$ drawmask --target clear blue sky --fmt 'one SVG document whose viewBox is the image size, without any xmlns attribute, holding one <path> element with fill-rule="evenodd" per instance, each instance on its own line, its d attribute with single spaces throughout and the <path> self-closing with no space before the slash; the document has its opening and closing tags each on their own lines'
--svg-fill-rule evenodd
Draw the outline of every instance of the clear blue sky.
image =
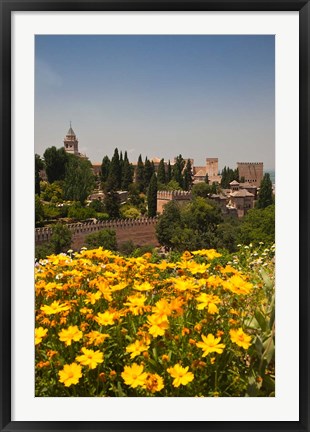
<svg viewBox="0 0 310 432">
<path fill-rule="evenodd" d="M 115 148 L 123 151 L 127 150 L 130 161 L 137 161 L 138 155 L 171 159 L 180 153 L 185 158 L 194 158 L 196 165 L 204 165 L 206 157 L 218 157 L 220 170 L 226 165 L 234 168 L 237 162 L 264 162 L 264 168 L 273 170 L 275 162 L 275 45 L 274 36 L 189 36 L 185 35 L 161 36 L 126 36 L 88 35 L 74 36 L 49 35 L 35 37 L 35 152 L 42 155 L 48 146 L 61 147 L 70 122 L 79 140 L 79 150 L 87 155 L 92 162 L 100 162 L 105 155 L 112 156 Z"/>
</svg>

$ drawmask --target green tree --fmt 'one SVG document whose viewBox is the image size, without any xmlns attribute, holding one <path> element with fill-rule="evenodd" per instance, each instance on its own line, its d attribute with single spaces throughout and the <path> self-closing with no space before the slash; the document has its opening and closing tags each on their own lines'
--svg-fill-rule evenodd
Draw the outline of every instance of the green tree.
<svg viewBox="0 0 310 432">
<path fill-rule="evenodd" d="M 246 244 L 246 245 L 250 243 L 257 244 L 261 242 L 265 243 L 266 245 L 275 243 L 275 205 L 273 204 L 265 208 L 258 208 L 250 209 L 242 219 L 240 228 L 240 232 L 239 243 Z"/>
<path fill-rule="evenodd" d="M 149 184 L 147 196 L 148 212 L 148 216 L 151 217 L 155 217 L 157 212 L 157 177 L 155 173 L 153 173 Z"/>
<path fill-rule="evenodd" d="M 176 159 L 172 169 L 172 179 L 176 181 L 179 185 L 182 189 L 183 187 L 183 170 L 185 165 L 185 161 L 182 156 L 183 155 L 179 155 Z"/>
<path fill-rule="evenodd" d="M 172 170 L 170 160 L 168 161 L 167 172 L 166 179 L 166 183 L 169 183 L 172 179 Z"/>
<path fill-rule="evenodd" d="M 83 205 L 88 195 L 93 191 L 95 184 L 95 178 L 93 173 L 91 164 L 88 160 L 79 158 L 74 156 L 71 156 L 66 170 L 66 174 L 64 182 L 64 194 L 67 200 L 80 201 Z"/>
<path fill-rule="evenodd" d="M 212 187 L 213 186 L 206 183 L 202 182 L 194 185 L 193 184 L 192 191 L 192 195 L 195 197 L 199 197 L 208 198 L 213 192 Z"/>
<path fill-rule="evenodd" d="M 169 201 L 164 207 L 162 215 L 160 215 L 158 222 L 156 225 L 156 235 L 158 240 L 160 244 L 171 248 L 174 246 L 173 237 L 175 233 L 176 228 L 181 226 L 181 211 L 179 206 L 176 201 Z"/>
<path fill-rule="evenodd" d="M 188 158 L 183 174 L 183 186 L 184 190 L 189 191 L 191 188 L 193 183 L 193 179 L 191 162 Z"/>
<path fill-rule="evenodd" d="M 139 188 L 139 186 L 135 183 L 134 183 L 129 186 L 128 197 L 128 201 L 131 205 L 136 207 L 139 208 L 143 203 L 144 205 L 144 194 L 141 194 Z"/>
<path fill-rule="evenodd" d="M 273 204 L 273 199 L 272 184 L 269 173 L 265 173 L 261 182 L 259 191 L 258 196 L 257 205 L 256 203 L 257 208 L 261 208 L 259 209 L 265 208 Z"/>
<path fill-rule="evenodd" d="M 128 191 L 129 185 L 133 183 L 133 178 L 134 170 L 132 164 L 130 164 L 128 159 L 127 152 L 125 152 L 124 157 L 123 167 L 122 174 L 122 186 L 121 184 L 122 190 Z"/>
<path fill-rule="evenodd" d="M 53 147 L 47 148 L 43 154 L 46 173 L 49 183 L 52 183 L 57 180 L 64 180 L 66 173 L 66 168 L 69 161 L 69 157 L 64 148 L 57 149 L 54 145 Z"/>
<path fill-rule="evenodd" d="M 35 194 L 35 221 L 36 225 L 43 221 L 44 219 L 44 211 L 42 203 L 40 198 L 38 194 Z"/>
<path fill-rule="evenodd" d="M 158 166 L 157 177 L 157 179 L 158 183 L 165 184 L 166 184 L 166 173 L 165 168 L 164 159 L 161 159 Z"/>
<path fill-rule="evenodd" d="M 35 194 L 41 195 L 40 194 L 40 179 L 41 181 L 40 175 L 40 171 L 43 170 L 44 166 L 43 160 L 41 158 L 38 154 L 35 154 Z"/>
<path fill-rule="evenodd" d="M 105 183 L 107 181 L 110 169 L 111 162 L 108 156 L 106 155 L 103 159 L 102 161 L 101 168 L 100 172 L 101 182 Z"/>
<path fill-rule="evenodd" d="M 138 160 L 136 170 L 136 182 L 139 188 L 140 192 L 145 192 L 145 183 L 144 166 L 141 155 L 140 153 Z"/>
<path fill-rule="evenodd" d="M 144 182 L 145 188 L 146 190 L 149 186 L 152 176 L 153 175 L 155 171 L 154 166 L 150 160 L 146 157 L 144 165 Z"/>
<path fill-rule="evenodd" d="M 217 237 L 217 242 L 216 249 L 222 248 L 226 249 L 230 252 L 234 252 L 238 250 L 237 246 L 239 242 L 240 234 L 240 227 L 241 221 L 236 217 L 229 216 L 224 218 L 223 222 L 220 223 L 217 227 L 216 233 Z"/>
<path fill-rule="evenodd" d="M 66 225 L 59 223 L 58 223 L 54 225 L 52 229 L 52 233 L 50 241 L 50 245 L 52 249 L 53 253 L 58 254 L 62 252 L 66 252 L 71 246 L 72 238 L 72 234 L 68 227 Z"/>
<path fill-rule="evenodd" d="M 121 183 L 122 179 L 121 172 L 121 168 L 119 156 L 118 149 L 116 148 L 113 155 L 110 166 L 109 173 L 106 183 L 105 187 L 105 191 L 107 192 L 120 190 L 121 188 Z"/>
<path fill-rule="evenodd" d="M 63 181 L 58 180 L 50 184 L 48 182 L 42 189 L 41 194 L 41 198 L 45 201 L 57 203 L 62 202 L 64 197 L 63 185 Z"/>
<path fill-rule="evenodd" d="M 87 247 L 90 248 L 95 248 L 102 247 L 105 249 L 115 251 L 117 250 L 117 246 L 116 233 L 114 230 L 107 229 L 103 229 L 96 233 L 89 234 L 86 238 L 85 241 Z"/>
<path fill-rule="evenodd" d="M 78 221 L 80 221 L 96 217 L 96 210 L 93 208 L 89 206 L 90 207 L 85 207 L 79 202 L 75 202 L 69 207 L 68 212 L 68 216 L 70 219 L 74 219 Z"/>
<path fill-rule="evenodd" d="M 239 171 L 237 167 L 235 170 L 225 166 L 221 174 L 221 187 L 225 189 L 229 189 L 230 187 L 230 183 L 235 180 L 239 182 Z"/>
<path fill-rule="evenodd" d="M 120 205 L 119 196 L 117 192 L 112 190 L 113 191 L 108 192 L 105 194 L 104 203 L 106 211 L 112 219 L 121 217 L 120 216 Z"/>
</svg>

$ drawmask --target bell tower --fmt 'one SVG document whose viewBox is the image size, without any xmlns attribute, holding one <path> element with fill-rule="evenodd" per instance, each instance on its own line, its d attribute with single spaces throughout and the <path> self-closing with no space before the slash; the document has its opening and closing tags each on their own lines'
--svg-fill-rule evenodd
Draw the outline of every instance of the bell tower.
<svg viewBox="0 0 310 432">
<path fill-rule="evenodd" d="M 72 154 L 76 156 L 79 156 L 78 145 L 78 140 L 73 130 L 71 124 L 71 120 L 70 122 L 70 127 L 64 139 L 64 147 L 66 152 L 70 154 Z"/>
</svg>

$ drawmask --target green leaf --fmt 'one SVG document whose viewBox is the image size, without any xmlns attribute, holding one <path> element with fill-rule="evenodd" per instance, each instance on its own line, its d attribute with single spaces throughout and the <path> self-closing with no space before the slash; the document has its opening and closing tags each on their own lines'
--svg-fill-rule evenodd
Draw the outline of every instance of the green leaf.
<svg viewBox="0 0 310 432">
<path fill-rule="evenodd" d="M 274 357 L 275 353 L 275 348 L 272 336 L 265 341 L 263 345 L 264 345 L 265 352 L 264 353 L 264 357 L 266 360 L 268 365 Z"/>
<path fill-rule="evenodd" d="M 255 313 L 255 317 L 257 321 L 258 322 L 261 329 L 265 332 L 268 328 L 268 322 L 264 315 L 258 310 L 256 310 Z"/>
<path fill-rule="evenodd" d="M 256 350 L 260 357 L 262 355 L 264 348 L 263 344 L 260 338 L 260 337 L 257 336 L 254 344 Z"/>
</svg>

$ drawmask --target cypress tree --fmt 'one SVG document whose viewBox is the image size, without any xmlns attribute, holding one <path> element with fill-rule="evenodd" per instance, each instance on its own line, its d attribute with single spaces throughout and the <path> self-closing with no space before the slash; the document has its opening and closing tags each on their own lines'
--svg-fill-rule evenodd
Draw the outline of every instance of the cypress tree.
<svg viewBox="0 0 310 432">
<path fill-rule="evenodd" d="M 141 192 L 145 191 L 145 187 L 144 172 L 144 166 L 141 155 L 140 153 L 138 160 L 136 171 L 136 182 L 138 185 L 140 192 Z"/>
<path fill-rule="evenodd" d="M 122 177 L 122 186 L 121 184 L 122 190 L 128 190 L 129 186 L 133 181 L 133 168 L 131 164 L 129 163 L 128 158 L 124 158 L 123 164 Z"/>
<path fill-rule="evenodd" d="M 157 177 L 155 173 L 153 173 L 149 184 L 147 196 L 148 212 L 148 217 L 152 217 L 156 216 L 157 208 Z"/>
<path fill-rule="evenodd" d="M 270 175 L 269 173 L 265 173 L 263 178 L 261 182 L 259 193 L 258 195 L 257 208 L 265 208 L 273 204 L 272 181 L 271 183 Z"/>
<path fill-rule="evenodd" d="M 172 170 L 170 160 L 168 162 L 167 174 L 166 179 L 166 183 L 169 183 L 171 181 L 172 177 Z"/>
<path fill-rule="evenodd" d="M 184 190 L 188 191 L 191 189 L 193 181 L 192 174 L 192 168 L 190 160 L 188 159 L 184 170 L 183 177 L 183 186 Z"/>
<path fill-rule="evenodd" d="M 108 156 L 106 155 L 103 159 L 102 161 L 100 173 L 101 181 L 105 183 L 107 180 L 109 174 L 110 166 L 111 162 Z"/>
<path fill-rule="evenodd" d="M 144 180 L 145 188 L 147 189 L 150 183 L 150 181 L 154 172 L 154 164 L 153 166 L 151 162 L 146 156 L 144 167 Z"/>
<path fill-rule="evenodd" d="M 106 184 L 106 191 L 110 191 L 114 190 L 115 191 L 120 189 L 121 187 L 120 165 L 120 161 L 119 156 L 118 149 L 116 148 L 113 155 L 110 166 L 109 173 Z"/>
<path fill-rule="evenodd" d="M 182 156 L 180 155 L 176 158 L 172 171 L 172 179 L 176 181 L 179 185 L 182 189 L 183 187 L 183 167 L 184 169 L 185 162 Z"/>
<path fill-rule="evenodd" d="M 159 164 L 158 166 L 157 179 L 158 183 L 165 184 L 166 184 L 166 173 L 165 168 L 164 159 L 161 159 Z"/>
</svg>

